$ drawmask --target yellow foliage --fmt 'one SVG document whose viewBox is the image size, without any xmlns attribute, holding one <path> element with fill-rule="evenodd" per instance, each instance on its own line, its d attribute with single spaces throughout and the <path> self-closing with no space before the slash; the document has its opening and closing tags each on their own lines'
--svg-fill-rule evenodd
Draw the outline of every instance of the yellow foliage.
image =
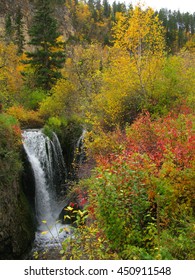
<svg viewBox="0 0 195 280">
<path fill-rule="evenodd" d="M 145 92 L 146 90 L 146 84 L 148 80 L 155 79 L 155 74 L 156 69 L 162 65 L 165 53 L 165 47 L 164 28 L 161 23 L 158 17 L 151 8 L 143 10 L 140 4 L 127 15 L 119 14 L 117 23 L 113 28 L 114 35 L 115 41 L 115 47 L 120 48 L 126 51 L 130 57 L 132 64 L 134 63 L 135 70 L 139 80 L 142 91 Z"/>
<path fill-rule="evenodd" d="M 65 51 L 64 50 L 64 45 L 65 41 L 63 37 L 64 36 L 59 36 L 56 41 L 58 44 L 57 48 L 55 45 L 55 47 L 51 46 L 50 48 L 51 52 Z"/>
<path fill-rule="evenodd" d="M 64 115 L 68 116 L 72 111 L 72 104 L 74 104 L 73 98 L 74 100 L 76 97 L 74 93 L 75 92 L 74 85 L 70 82 L 68 80 L 62 79 L 57 82 L 57 84 L 53 87 L 52 92 L 53 94 L 45 99 L 41 104 L 40 109 L 40 114 L 43 116 L 60 116 Z"/>
<path fill-rule="evenodd" d="M 6 98 L 6 94 L 17 94 L 20 89 L 22 85 L 22 78 L 20 73 L 20 69 L 19 65 L 20 65 L 19 61 L 20 59 L 17 55 L 17 51 L 16 47 L 12 44 L 7 45 L 3 42 L 0 41 L 0 80 L 1 90 L 3 90 L 5 95 L 5 100 Z M 7 100 L 8 99 L 12 98 L 9 96 L 7 96 Z"/>
<path fill-rule="evenodd" d="M 117 125 L 124 125 L 126 121 L 131 121 L 137 115 L 143 104 L 145 104 L 154 90 L 154 85 L 165 63 L 165 44 L 163 27 L 151 7 L 143 11 L 140 4 L 127 15 L 120 13 L 116 14 L 117 22 L 113 29 L 115 41 L 114 42 L 114 47 L 109 49 L 109 55 L 110 59 L 108 67 L 104 72 L 103 77 L 102 87 L 99 94 L 95 95 L 93 102 L 94 116 L 98 115 L 100 119 L 103 119 L 104 125 L 109 128 L 113 128 Z"/>
<path fill-rule="evenodd" d="M 139 59 L 145 56 L 149 57 L 151 55 L 158 55 L 158 57 L 163 55 L 165 47 L 164 33 L 164 29 L 157 15 L 156 17 L 153 9 L 149 8 L 146 10 L 142 10 L 142 7 L 139 5 L 134 9 L 130 11 L 129 15 L 126 16 L 122 14 L 117 15 L 118 20 L 116 25 L 113 27 L 115 42 L 115 46 L 118 46 L 128 51 L 133 58 Z"/>
<path fill-rule="evenodd" d="M 86 3 L 80 1 L 77 6 L 76 12 L 79 22 L 84 22 L 91 21 L 91 13 L 89 9 L 89 6 L 85 4 Z"/>
<path fill-rule="evenodd" d="M 6 113 L 16 118 L 20 123 L 22 127 L 29 127 L 33 128 L 42 127 L 43 125 L 43 121 L 40 116 L 39 113 L 39 112 L 31 110 L 27 110 L 21 106 L 13 106 L 9 108 Z"/>
</svg>

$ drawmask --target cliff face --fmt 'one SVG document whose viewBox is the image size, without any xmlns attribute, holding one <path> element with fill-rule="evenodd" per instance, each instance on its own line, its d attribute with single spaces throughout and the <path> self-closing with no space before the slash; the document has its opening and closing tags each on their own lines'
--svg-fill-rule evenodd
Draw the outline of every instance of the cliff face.
<svg viewBox="0 0 195 280">
<path fill-rule="evenodd" d="M 3 33 L 5 28 L 5 19 L 7 15 L 10 15 L 12 19 L 13 20 L 16 14 L 18 7 L 20 7 L 23 15 L 24 16 L 23 21 L 24 19 L 24 30 L 25 36 L 27 36 L 27 32 L 26 32 L 28 28 L 32 18 L 33 10 L 34 5 L 33 4 L 34 1 L 24 0 L 25 1 L 19 0 L 1 0 L 0 5 L 0 29 L 1 33 Z"/>
<path fill-rule="evenodd" d="M 22 255 L 28 250 L 34 237 L 34 220 L 31 208 L 26 196 L 24 193 L 22 185 L 22 171 L 21 148 L 21 136 L 19 132 L 19 128 L 15 119 L 7 115 L 0 113 L 0 259 L 20 259 Z"/>
<path fill-rule="evenodd" d="M 34 238 L 34 233 L 33 218 L 32 213 L 26 198 L 20 186 L 20 182 L 18 178 L 14 178 L 16 179 L 10 185 L 8 184 L 0 189 L 0 221 L 1 219 L 0 228 L 0 259 L 20 259 L 25 252 L 29 249 Z"/>
<path fill-rule="evenodd" d="M 5 25 L 5 20 L 7 15 L 11 16 L 11 18 L 13 26 L 14 26 L 14 21 L 18 7 L 21 8 L 21 12 L 23 16 L 23 22 L 24 24 L 23 29 L 26 45 L 26 49 L 28 46 L 27 44 L 29 40 L 28 29 L 30 28 L 32 20 L 35 10 L 35 0 L 1 0 L 0 3 L 0 35 L 4 35 Z M 59 29 L 63 36 L 66 41 L 70 36 L 73 36 L 75 31 L 74 30 L 70 17 L 70 12 L 63 2 L 65 2 L 66 1 L 52 0 L 54 1 L 50 0 L 56 5 L 53 5 L 54 9 L 54 15 L 56 18 L 59 24 Z"/>
</svg>

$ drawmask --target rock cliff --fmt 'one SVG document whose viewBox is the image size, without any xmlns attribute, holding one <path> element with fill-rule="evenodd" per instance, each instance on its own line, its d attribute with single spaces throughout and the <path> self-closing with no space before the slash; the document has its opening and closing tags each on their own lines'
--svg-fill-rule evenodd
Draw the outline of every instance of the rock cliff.
<svg viewBox="0 0 195 280">
<path fill-rule="evenodd" d="M 24 192 L 25 190 L 22 185 L 22 166 L 21 147 L 22 149 L 21 140 L 21 136 L 19 132 L 19 128 L 15 120 L 10 116 L 0 113 L 0 259 L 20 259 L 25 252 L 29 249 L 34 237 L 34 221 L 32 207 L 28 201 L 27 196 Z M 28 181 L 27 184 L 30 188 Z"/>
<path fill-rule="evenodd" d="M 21 8 L 21 12 L 23 16 L 23 32 L 25 37 L 26 47 L 27 48 L 28 48 L 28 44 L 27 44 L 29 40 L 28 30 L 31 25 L 32 20 L 35 10 L 35 0 L 1 0 L 0 3 L 0 35 L 3 35 L 5 31 L 5 20 L 8 15 L 11 17 L 12 23 L 14 27 L 14 19 L 16 18 L 16 14 L 19 6 Z M 74 30 L 72 22 L 71 23 L 70 10 L 64 5 L 65 1 L 61 0 L 50 0 L 53 4 L 54 15 L 56 18 L 59 24 L 59 29 L 65 40 L 66 40 L 71 36 L 73 36 L 75 31 Z"/>
</svg>

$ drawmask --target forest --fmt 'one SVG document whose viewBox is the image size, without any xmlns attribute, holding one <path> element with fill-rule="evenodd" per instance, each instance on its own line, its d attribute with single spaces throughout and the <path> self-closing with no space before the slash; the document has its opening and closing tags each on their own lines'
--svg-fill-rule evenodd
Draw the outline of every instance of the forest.
<svg viewBox="0 0 195 280">
<path fill-rule="evenodd" d="M 66 218 L 76 217 L 73 225 L 74 235 L 64 239 L 59 250 L 60 259 L 83 260 L 108 259 L 112 260 L 131 259 L 186 260 L 195 259 L 195 187 L 195 132 L 195 13 L 185 13 L 163 9 L 156 11 L 141 4 L 127 6 L 123 3 L 115 2 L 111 5 L 108 0 L 30 0 L 22 2 L 16 0 L 15 7 L 6 6 L 3 0 L 0 6 L 2 10 L 0 32 L 0 203 L 7 209 L 6 191 L 15 194 L 14 183 L 23 169 L 23 163 L 21 158 L 22 130 L 29 128 L 42 128 L 49 137 L 53 131 L 57 134 L 62 144 L 69 148 L 64 152 L 71 187 L 68 195 L 75 198 L 68 206 Z M 75 163 L 73 147 L 83 131 L 85 131 L 84 144 L 85 157 L 81 167 Z M 19 202 L 13 200 L 13 208 Z M 38 252 L 34 257 L 39 259 Z M 0 211 L 1 219 L 4 212 Z"/>
</svg>

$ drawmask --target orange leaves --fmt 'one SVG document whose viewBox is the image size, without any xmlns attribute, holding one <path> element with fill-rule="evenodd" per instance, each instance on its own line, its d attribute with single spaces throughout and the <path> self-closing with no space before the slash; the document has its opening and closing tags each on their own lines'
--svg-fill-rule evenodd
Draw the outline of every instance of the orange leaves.
<svg viewBox="0 0 195 280">
<path fill-rule="evenodd" d="M 15 136 L 16 141 L 15 142 L 16 147 L 17 146 L 21 146 L 22 142 L 21 137 L 21 131 L 20 126 L 15 124 L 16 125 L 12 125 L 12 129 Z"/>
</svg>

